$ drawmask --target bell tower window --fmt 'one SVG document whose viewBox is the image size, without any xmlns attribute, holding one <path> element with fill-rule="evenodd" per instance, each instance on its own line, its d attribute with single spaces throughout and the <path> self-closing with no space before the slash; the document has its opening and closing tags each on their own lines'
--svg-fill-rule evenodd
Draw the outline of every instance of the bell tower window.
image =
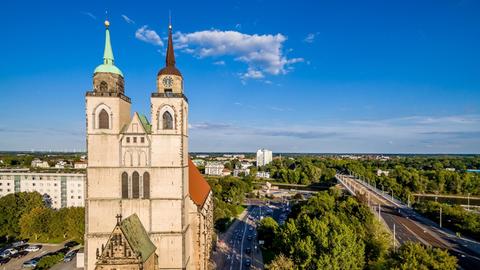
<svg viewBox="0 0 480 270">
<path fill-rule="evenodd" d="M 102 109 L 99 114 L 99 118 L 98 116 L 99 122 L 99 129 L 109 129 L 109 116 L 106 110 L 104 109 Z"/>
<path fill-rule="evenodd" d="M 134 199 L 138 199 L 140 195 L 140 186 L 139 173 L 135 171 L 132 175 L 132 196 Z"/>
<path fill-rule="evenodd" d="M 108 90 L 108 84 L 104 81 L 103 80 L 100 84 L 100 91 L 103 92 L 107 92 Z"/>
<path fill-rule="evenodd" d="M 163 115 L 163 122 L 162 120 L 163 125 L 163 129 L 173 129 L 173 118 L 169 111 L 165 111 Z"/>
</svg>

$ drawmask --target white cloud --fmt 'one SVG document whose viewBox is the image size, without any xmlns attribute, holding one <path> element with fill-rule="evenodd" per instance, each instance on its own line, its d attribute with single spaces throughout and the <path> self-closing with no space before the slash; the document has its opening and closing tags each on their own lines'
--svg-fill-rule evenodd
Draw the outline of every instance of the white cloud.
<svg viewBox="0 0 480 270">
<path fill-rule="evenodd" d="M 261 35 L 255 34 L 251 35 L 233 31 L 206 30 L 189 33 L 176 32 L 175 37 L 176 47 L 199 58 L 226 56 L 233 57 L 234 61 L 242 62 L 247 64 L 247 71 L 241 74 L 242 79 L 260 79 L 265 77 L 265 74 L 276 75 L 285 74 L 291 69 L 290 65 L 304 61 L 303 58 L 288 58 L 284 54 L 283 49 L 283 45 L 287 38 L 283 34 L 269 35 L 271 34 Z"/>
<path fill-rule="evenodd" d="M 94 20 L 95 20 L 98 18 L 90 12 L 82 12 L 82 14 L 87 16 Z"/>
<path fill-rule="evenodd" d="M 212 64 L 216 65 L 223 66 L 226 64 L 225 61 L 217 61 Z"/>
<path fill-rule="evenodd" d="M 305 39 L 304 38 L 304 42 L 308 43 L 312 43 L 314 42 L 316 37 L 318 33 L 309 33 Z"/>
<path fill-rule="evenodd" d="M 163 46 L 163 42 L 159 36 L 154 30 L 148 29 L 148 27 L 149 26 L 145 25 L 135 31 L 135 37 L 140 40 L 145 42 L 153 44 L 159 46 Z"/>
<path fill-rule="evenodd" d="M 247 72 L 241 75 L 241 78 L 244 79 L 260 79 L 264 78 L 264 74 L 261 71 L 255 70 L 252 68 L 248 68 Z"/>
<path fill-rule="evenodd" d="M 135 21 L 131 19 L 127 16 L 123 14 L 121 16 L 125 21 L 126 22 L 129 24 L 135 24 Z"/>
</svg>

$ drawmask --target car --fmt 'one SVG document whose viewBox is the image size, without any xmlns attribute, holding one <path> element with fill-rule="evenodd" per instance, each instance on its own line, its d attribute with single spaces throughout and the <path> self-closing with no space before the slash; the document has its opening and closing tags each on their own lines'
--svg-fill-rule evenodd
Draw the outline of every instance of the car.
<svg viewBox="0 0 480 270">
<path fill-rule="evenodd" d="M 13 254 L 11 258 L 13 259 L 14 258 L 16 259 L 21 258 L 27 255 L 28 253 L 28 251 L 23 250 L 18 252 L 14 254 Z"/>
<path fill-rule="evenodd" d="M 252 231 L 253 229 L 253 227 L 249 227 L 249 231 Z"/>
<path fill-rule="evenodd" d="M 250 259 L 246 259 L 245 264 L 245 265 L 248 269 L 251 265 L 251 260 Z"/>
<path fill-rule="evenodd" d="M 79 243 L 75 241 L 70 241 L 66 243 L 65 242 L 64 247 L 69 248 L 75 247 L 75 246 L 79 245 Z"/>
<path fill-rule="evenodd" d="M 34 252 L 38 251 L 43 247 L 40 245 L 31 245 L 25 248 L 25 250 L 29 252 Z"/>
<path fill-rule="evenodd" d="M 26 244 L 21 244 L 23 245 L 19 245 L 15 247 L 14 248 L 18 251 L 23 251 L 30 245 Z"/>
<path fill-rule="evenodd" d="M 69 251 L 64 257 L 64 262 L 68 262 L 72 260 L 76 255 L 78 251 L 79 250 L 71 250 L 73 251 Z"/>
<path fill-rule="evenodd" d="M 36 259 L 32 259 L 30 260 L 29 260 L 23 263 L 22 267 L 25 268 L 35 268 L 37 266 L 38 262 Z"/>
<path fill-rule="evenodd" d="M 249 235 L 248 237 L 247 235 L 247 239 L 250 241 L 251 241 L 253 237 L 251 236 L 253 235 Z"/>
<path fill-rule="evenodd" d="M 249 247 L 248 246 L 245 250 L 246 253 L 249 254 L 251 253 L 251 248 Z"/>
<path fill-rule="evenodd" d="M 2 265 L 7 264 L 10 260 L 10 258 L 0 258 L 0 265 Z"/>
</svg>

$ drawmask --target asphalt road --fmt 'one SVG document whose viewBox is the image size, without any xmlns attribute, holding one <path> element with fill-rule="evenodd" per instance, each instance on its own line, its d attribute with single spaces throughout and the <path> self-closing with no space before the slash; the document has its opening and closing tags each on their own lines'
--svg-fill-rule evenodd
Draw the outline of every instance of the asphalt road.
<svg viewBox="0 0 480 270">
<path fill-rule="evenodd" d="M 264 269 L 263 258 L 258 244 L 255 220 L 250 217 L 258 217 L 260 212 L 260 207 L 256 205 L 250 205 L 237 221 L 232 224 L 228 230 L 219 237 L 219 243 L 217 247 L 217 250 L 214 255 L 214 260 L 216 265 L 216 269 L 236 270 L 247 269 Z M 247 260 L 251 261 L 251 265 L 249 268 L 246 264 Z M 250 252 L 247 252 L 247 248 L 249 248 Z M 251 240 L 248 239 L 250 235 Z"/>
<path fill-rule="evenodd" d="M 395 224 L 395 234 L 397 242 L 402 244 L 408 241 L 418 242 L 435 247 L 446 249 L 453 255 L 457 257 L 459 265 L 464 269 L 479 269 L 480 263 L 480 258 L 478 250 L 476 250 L 473 243 L 456 237 L 441 229 L 433 222 L 423 217 L 414 211 L 409 209 L 405 209 L 397 206 L 385 198 L 387 196 L 380 196 L 366 185 L 353 180 L 353 178 L 345 178 L 357 191 L 360 190 L 367 192 L 371 204 L 378 212 L 378 205 L 380 205 L 381 211 L 381 216 L 392 232 Z"/>
</svg>

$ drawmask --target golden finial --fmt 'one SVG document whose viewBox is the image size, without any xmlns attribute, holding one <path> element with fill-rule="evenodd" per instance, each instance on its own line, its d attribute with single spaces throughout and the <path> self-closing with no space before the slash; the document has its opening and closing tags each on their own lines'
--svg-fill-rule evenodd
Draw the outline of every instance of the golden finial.
<svg viewBox="0 0 480 270">
<path fill-rule="evenodd" d="M 107 20 L 105 20 L 104 24 L 106 25 L 104 26 L 108 28 L 110 24 L 111 23 Z"/>
</svg>

